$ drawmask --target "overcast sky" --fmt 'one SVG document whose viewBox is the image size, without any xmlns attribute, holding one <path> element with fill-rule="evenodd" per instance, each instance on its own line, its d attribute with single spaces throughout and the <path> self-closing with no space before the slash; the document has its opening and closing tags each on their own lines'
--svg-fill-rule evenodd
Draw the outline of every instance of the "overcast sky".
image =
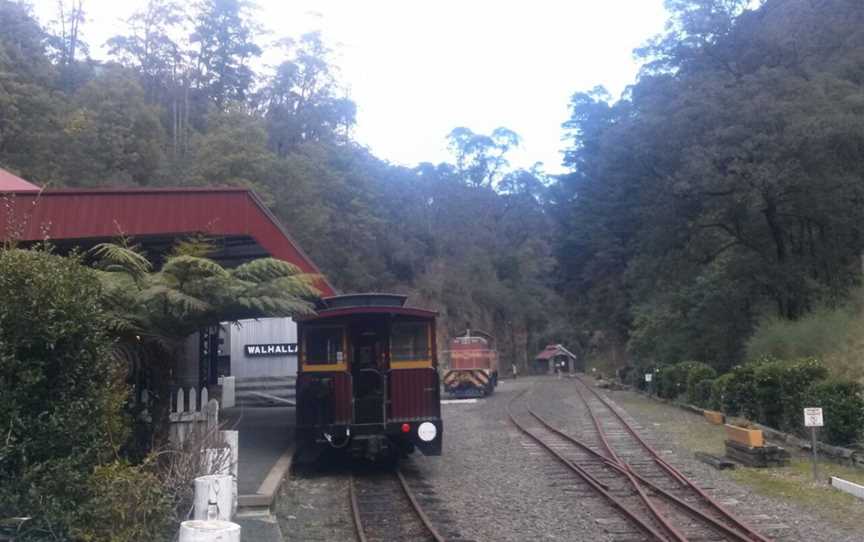
<svg viewBox="0 0 864 542">
<path fill-rule="evenodd" d="M 516 131 L 524 139 L 521 149 L 510 158 L 514 165 L 527 167 L 540 160 L 548 172 L 560 171 L 562 122 L 567 119 L 569 97 L 575 92 L 603 84 L 616 96 L 633 81 L 639 67 L 632 55 L 633 49 L 662 30 L 666 15 L 661 0 L 426 0 L 258 0 L 258 19 L 274 36 L 293 36 L 319 29 L 329 45 L 335 48 L 342 81 L 359 108 L 355 139 L 370 147 L 377 156 L 409 166 L 424 161 L 438 162 L 448 158 L 444 136 L 455 126 L 466 126 L 477 132 L 488 132 L 500 125 Z M 105 58 L 103 42 L 123 28 L 121 22 L 146 0 L 84 0 L 88 21 L 83 30 L 95 58 Z M 57 0 L 31 0 L 44 23 L 54 17 Z"/>
</svg>

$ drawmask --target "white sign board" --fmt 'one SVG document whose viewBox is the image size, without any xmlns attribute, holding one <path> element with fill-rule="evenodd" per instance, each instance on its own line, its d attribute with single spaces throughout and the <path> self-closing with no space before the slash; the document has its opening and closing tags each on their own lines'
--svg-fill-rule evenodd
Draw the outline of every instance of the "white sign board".
<svg viewBox="0 0 864 542">
<path fill-rule="evenodd" d="M 823 421 L 823 417 L 822 408 L 821 407 L 817 408 L 804 408 L 804 419 L 806 427 L 821 427 L 824 425 Z"/>
<path fill-rule="evenodd" d="M 650 383 L 651 381 L 652 383 L 653 375 L 654 374 L 648 373 L 647 373 L 643 376 L 645 376 L 645 381 Z"/>
</svg>

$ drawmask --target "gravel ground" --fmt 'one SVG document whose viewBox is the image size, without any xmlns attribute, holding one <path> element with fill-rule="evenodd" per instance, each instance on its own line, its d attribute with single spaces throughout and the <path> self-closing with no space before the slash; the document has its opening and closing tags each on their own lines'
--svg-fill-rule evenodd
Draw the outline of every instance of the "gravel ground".
<svg viewBox="0 0 864 542">
<path fill-rule="evenodd" d="M 507 418 L 506 406 L 520 391 L 531 388 L 532 406 L 569 432 L 590 431 L 585 412 L 574 392 L 575 382 L 542 377 L 503 381 L 493 396 L 473 402 L 443 404 L 444 429 L 444 454 L 439 457 L 426 457 L 416 453 L 403 464 L 420 496 L 421 503 L 443 535 L 454 541 L 524 541 L 528 540 L 605 541 L 610 539 L 603 527 L 610 528 L 610 519 L 597 512 L 596 498 L 592 505 L 574 485 L 579 483 L 564 468 L 515 429 Z M 681 424 L 702 424 L 701 419 L 677 408 L 657 404 L 664 409 L 647 408 L 644 398 L 630 392 L 612 392 L 609 397 L 628 408 L 627 418 L 672 463 L 732 511 L 741 515 L 767 536 L 777 540 L 818 542 L 863 540 L 861 535 L 818 518 L 803 508 L 787 502 L 758 495 L 721 472 L 693 459 L 691 443 L 682 438 Z M 353 540 L 347 495 L 347 475 L 345 470 L 293 476 L 284 484 L 276 510 L 285 540 Z M 663 431 L 670 422 L 678 428 L 678 434 Z"/>
<path fill-rule="evenodd" d="M 349 541 L 354 539 L 348 492 L 349 475 L 347 471 L 334 468 L 317 472 L 305 470 L 301 473 L 294 472 L 282 485 L 274 510 L 279 522 L 283 537 L 285 541 L 314 542 Z"/>
<path fill-rule="evenodd" d="M 608 397 L 620 407 L 626 408 L 626 419 L 640 428 L 640 433 L 648 439 L 656 449 L 664 451 L 667 458 L 674 466 L 699 483 L 710 495 L 749 522 L 760 531 L 776 540 L 808 542 L 850 542 L 864 539 L 859 527 L 854 531 L 845 526 L 834 524 L 812 510 L 788 501 L 757 494 L 749 487 L 735 482 L 729 472 L 717 470 L 695 459 L 692 450 L 705 448 L 687 437 L 704 432 L 707 423 L 700 417 L 676 407 L 657 403 L 632 392 L 616 391 L 607 393 Z M 567 399 L 568 406 L 580 409 L 578 401 Z M 674 427 L 675 431 L 666 431 L 664 427 Z"/>
<path fill-rule="evenodd" d="M 579 506 L 553 473 L 549 472 L 550 466 L 564 470 L 517 431 L 508 420 L 505 407 L 515 395 L 532 384 L 535 379 L 522 378 L 502 381 L 494 394 L 475 403 L 458 403 L 442 405 L 445 428 L 444 453 L 441 457 L 414 456 L 411 461 L 429 483 L 433 485 L 454 522 L 454 528 L 463 538 L 480 541 L 575 540 L 603 542 L 608 539 L 595 520 L 578 513 Z"/>
</svg>

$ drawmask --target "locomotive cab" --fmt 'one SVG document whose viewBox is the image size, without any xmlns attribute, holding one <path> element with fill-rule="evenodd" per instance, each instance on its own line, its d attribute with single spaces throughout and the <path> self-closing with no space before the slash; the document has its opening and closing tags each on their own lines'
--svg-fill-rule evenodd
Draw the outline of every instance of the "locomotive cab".
<svg viewBox="0 0 864 542">
<path fill-rule="evenodd" d="M 428 455 L 440 455 L 443 429 L 440 413 L 440 396 L 435 343 L 435 312 L 404 306 L 405 297 L 385 294 L 356 294 L 325 299 L 317 315 L 299 321 L 300 363 L 297 385 L 297 434 L 299 443 L 346 449 L 356 455 L 375 457 L 396 453 L 407 454 L 416 448 Z"/>
</svg>

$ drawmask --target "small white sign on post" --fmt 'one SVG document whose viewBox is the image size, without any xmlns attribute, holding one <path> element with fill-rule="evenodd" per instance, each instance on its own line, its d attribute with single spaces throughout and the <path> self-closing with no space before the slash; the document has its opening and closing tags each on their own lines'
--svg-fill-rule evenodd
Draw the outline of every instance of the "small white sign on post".
<svg viewBox="0 0 864 542">
<path fill-rule="evenodd" d="M 813 474 L 814 480 L 818 482 L 818 462 L 817 449 L 818 447 L 816 435 L 817 428 L 824 426 L 822 407 L 810 407 L 808 408 L 804 408 L 804 416 L 805 426 L 810 428 L 811 437 L 812 457 Z"/>
<path fill-rule="evenodd" d="M 805 408 L 804 413 L 805 427 L 820 427 L 824 426 L 823 419 L 823 415 L 822 408 L 819 407 L 815 408 Z"/>
<path fill-rule="evenodd" d="M 653 374 L 651 373 L 647 373 L 643 376 L 645 377 L 645 382 L 649 382 L 648 383 L 652 382 L 653 378 Z"/>
</svg>

